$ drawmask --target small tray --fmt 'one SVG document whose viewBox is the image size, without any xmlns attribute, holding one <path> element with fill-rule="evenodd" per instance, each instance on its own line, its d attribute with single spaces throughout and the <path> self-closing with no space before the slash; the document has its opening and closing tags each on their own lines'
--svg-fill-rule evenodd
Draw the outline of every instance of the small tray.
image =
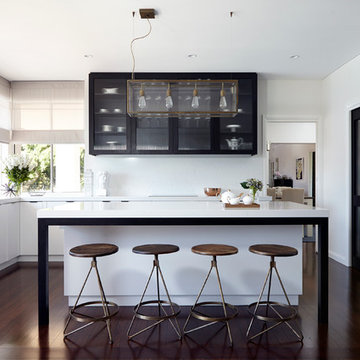
<svg viewBox="0 0 360 360">
<path fill-rule="evenodd" d="M 234 205 L 227 203 L 225 203 L 224 206 L 226 208 L 240 208 L 245 209 L 249 208 L 258 209 L 260 208 L 260 205 L 255 203 L 248 205 L 246 205 L 242 203 Z"/>
</svg>

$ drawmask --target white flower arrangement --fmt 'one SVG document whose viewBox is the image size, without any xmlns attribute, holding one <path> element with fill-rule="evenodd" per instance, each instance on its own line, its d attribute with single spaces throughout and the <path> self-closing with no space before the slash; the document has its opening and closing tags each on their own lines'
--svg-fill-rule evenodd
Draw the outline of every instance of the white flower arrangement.
<svg viewBox="0 0 360 360">
<path fill-rule="evenodd" d="M 19 154 L 21 155 L 14 154 L 16 155 L 9 155 L 6 160 L 3 161 L 4 167 L 4 172 L 7 176 L 10 182 L 5 187 L 5 191 L 9 194 L 15 194 L 19 192 L 22 184 L 30 180 L 31 176 L 34 172 L 36 165 L 30 157 L 25 154 Z"/>
</svg>

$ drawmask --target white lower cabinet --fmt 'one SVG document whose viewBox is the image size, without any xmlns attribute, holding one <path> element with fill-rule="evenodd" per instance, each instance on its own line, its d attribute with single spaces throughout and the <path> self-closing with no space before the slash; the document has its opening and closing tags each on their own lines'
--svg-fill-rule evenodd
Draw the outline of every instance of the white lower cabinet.
<svg viewBox="0 0 360 360">
<path fill-rule="evenodd" d="M 19 203 L 10 203 L 6 204 L 0 204 L 0 227 L 1 231 L 0 238 L 0 264 L 10 260 L 18 256 L 19 254 Z"/>
<path fill-rule="evenodd" d="M 36 214 L 38 209 L 46 208 L 46 202 L 21 202 L 20 205 L 20 255 L 38 255 L 37 240 L 37 216 Z"/>
<path fill-rule="evenodd" d="M 12 203 L 4 205 L 7 210 L 7 216 L 8 238 L 8 260 L 15 258 L 20 255 L 20 231 L 19 227 L 20 219 L 20 205 L 17 201 L 16 203 Z"/>
<path fill-rule="evenodd" d="M 6 262 L 8 259 L 8 228 L 7 224 L 8 218 L 8 214 L 7 216 L 8 209 L 7 205 L 0 205 L 0 226 L 1 230 L 0 241 L 0 263 Z"/>
<path fill-rule="evenodd" d="M 36 201 L 32 202 L 21 202 L 20 211 L 20 255 L 38 255 L 37 220 L 37 210 L 44 208 L 51 207 L 55 205 L 62 205 L 67 202 L 49 202 Z M 49 255 L 63 255 L 63 238 L 64 240 L 63 229 L 60 227 L 50 227 L 49 236 Z"/>
</svg>

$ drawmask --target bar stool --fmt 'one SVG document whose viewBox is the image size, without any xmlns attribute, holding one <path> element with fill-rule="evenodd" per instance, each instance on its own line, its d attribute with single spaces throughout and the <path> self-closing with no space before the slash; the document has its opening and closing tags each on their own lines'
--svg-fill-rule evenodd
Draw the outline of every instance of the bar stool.
<svg viewBox="0 0 360 360">
<path fill-rule="evenodd" d="M 116 245 L 101 243 L 97 243 L 95 244 L 87 244 L 78 246 L 70 249 L 69 254 L 74 257 L 87 258 L 91 257 L 92 259 L 89 271 L 83 284 L 80 292 L 73 307 L 69 312 L 69 316 L 66 323 L 63 334 L 64 334 L 64 339 L 70 335 L 80 330 L 81 330 L 94 323 L 100 321 L 106 322 L 109 339 L 109 343 L 113 344 L 110 325 L 110 318 L 118 313 L 118 307 L 115 303 L 107 301 L 100 277 L 97 265 L 97 257 L 101 257 L 110 255 L 115 253 L 119 250 Z M 79 300 L 82 294 L 92 269 L 95 269 L 96 274 L 101 297 L 101 301 L 92 301 L 79 304 Z M 96 317 L 84 314 L 78 311 L 79 309 L 88 307 L 97 304 L 101 304 L 105 315 Z M 67 333 L 66 331 L 71 319 L 86 324 Z"/>
<path fill-rule="evenodd" d="M 275 257 L 288 257 L 297 255 L 298 253 L 297 249 L 287 246 L 272 244 L 257 244 L 249 247 L 249 251 L 255 254 L 267 256 L 270 256 L 270 266 L 268 271 L 257 302 L 252 303 L 248 306 L 248 310 L 252 316 L 246 335 L 249 341 L 257 337 L 258 336 L 267 332 L 283 323 L 288 326 L 300 341 L 304 340 L 301 330 L 295 330 L 294 327 L 289 324 L 289 321 L 296 318 L 297 312 L 295 308 L 291 306 L 289 299 L 276 266 Z M 283 292 L 287 301 L 287 304 L 279 303 L 280 302 L 270 301 L 270 297 L 273 269 L 274 269 L 280 283 Z M 255 318 L 261 321 L 275 323 L 268 328 L 251 336 L 249 335 Z M 261 301 L 268 279 L 269 281 L 267 299 L 266 301 Z M 281 307 L 290 313 L 286 316 L 281 314 L 276 308 L 277 306 L 280 311 Z M 258 311 L 262 306 L 266 306 L 265 315 L 258 314 Z M 269 316 L 269 310 L 273 310 L 274 316 Z"/>
<path fill-rule="evenodd" d="M 148 255 L 154 255 L 154 257 L 152 269 L 139 303 L 134 308 L 134 314 L 127 332 L 128 340 L 150 329 L 168 319 L 180 340 L 181 338 L 181 331 L 176 317 L 180 312 L 180 306 L 172 302 L 160 267 L 159 259 L 159 255 L 173 253 L 179 251 L 179 247 L 175 245 L 165 244 L 149 244 L 134 247 L 132 251 L 137 254 Z M 157 299 L 155 300 L 143 301 L 144 297 L 153 274 L 155 269 L 156 275 Z M 131 330 L 136 318 L 148 321 L 155 321 L 154 323 L 132 334 L 131 335 Z M 142 312 L 149 304 L 156 304 L 158 309 L 157 314 L 146 314 Z M 167 300 L 160 300 L 160 289 L 159 274 L 167 296 Z M 168 313 L 163 305 L 168 305 L 171 311 Z M 174 319 L 175 325 L 174 324 L 171 319 Z"/>
<path fill-rule="evenodd" d="M 233 246 L 218 244 L 203 244 L 192 247 L 192 252 L 196 254 L 203 255 L 212 256 L 211 266 L 194 304 L 191 309 L 184 326 L 183 330 L 185 334 L 201 329 L 219 322 L 222 322 L 226 324 L 231 345 L 233 344 L 229 321 L 238 315 L 238 311 L 235 306 L 225 302 L 221 283 L 217 263 L 217 256 L 235 255 L 239 250 Z M 202 302 L 198 302 L 201 295 L 213 268 L 215 268 L 221 298 L 221 302 L 210 301 Z M 224 316 L 207 316 L 199 310 L 206 305 L 222 305 Z M 185 330 L 191 317 L 210 323 L 196 327 L 189 330 Z"/>
</svg>

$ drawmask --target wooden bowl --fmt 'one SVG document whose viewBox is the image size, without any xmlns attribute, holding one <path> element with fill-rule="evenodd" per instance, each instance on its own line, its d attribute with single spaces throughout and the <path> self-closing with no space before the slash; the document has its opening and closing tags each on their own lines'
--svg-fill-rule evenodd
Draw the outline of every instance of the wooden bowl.
<svg viewBox="0 0 360 360">
<path fill-rule="evenodd" d="M 204 193 L 208 196 L 218 196 L 220 194 L 221 190 L 221 188 L 204 188 Z"/>
</svg>

